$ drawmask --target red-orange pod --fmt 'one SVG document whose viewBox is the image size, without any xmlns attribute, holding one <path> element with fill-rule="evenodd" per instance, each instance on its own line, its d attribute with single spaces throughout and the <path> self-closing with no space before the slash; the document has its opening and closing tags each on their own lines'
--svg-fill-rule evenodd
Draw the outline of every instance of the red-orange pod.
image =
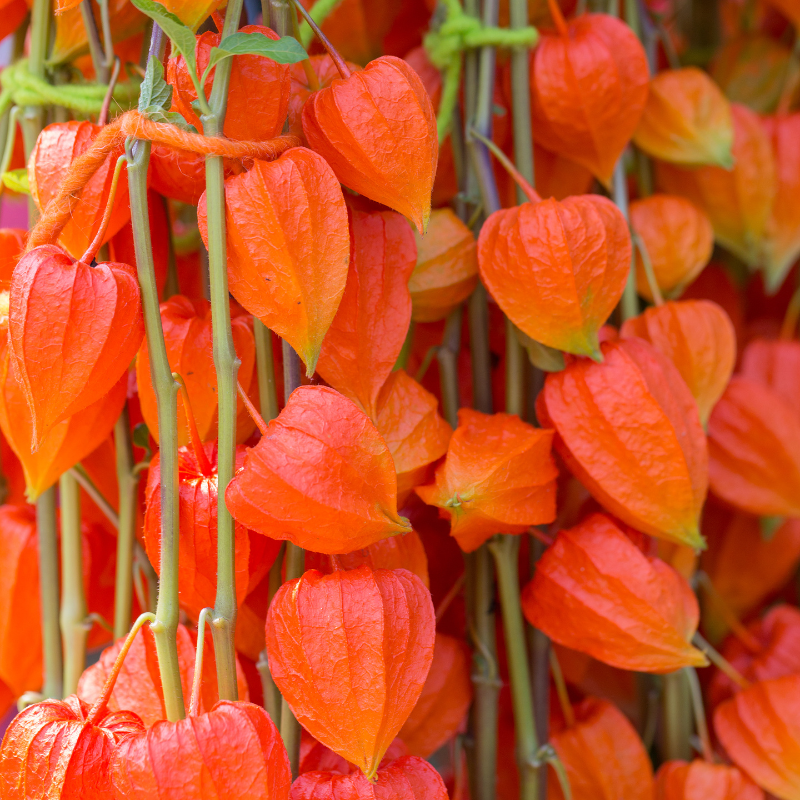
<svg viewBox="0 0 800 800">
<path fill-rule="evenodd" d="M 800 191 L 800 155 L 796 146 L 800 132 L 800 112 L 761 118 L 771 142 L 776 170 L 776 193 L 771 215 L 768 222 L 763 271 L 765 287 L 769 294 L 779 289 L 792 265 L 800 254 L 800 214 L 795 199 Z"/>
<path fill-rule="evenodd" d="M 656 182 L 660 189 L 668 193 L 686 197 L 707 214 L 712 224 L 717 241 L 752 267 L 759 267 L 763 260 L 769 220 L 776 192 L 776 166 L 769 139 L 757 115 L 744 106 L 735 103 L 732 107 L 734 130 L 733 154 L 735 163 L 731 170 L 718 167 L 682 168 L 662 162 L 657 163 Z"/>
<path fill-rule="evenodd" d="M 633 229 L 640 238 L 651 264 L 656 283 L 663 294 L 671 297 L 678 296 L 686 285 L 692 282 L 709 262 L 713 250 L 714 234 L 710 220 L 702 210 L 683 197 L 661 194 L 657 194 L 646 198 L 633 201 L 630 206 L 630 222 Z M 641 253 L 637 247 L 636 252 L 637 292 L 652 302 L 653 297 Z"/>
<path fill-rule="evenodd" d="M 0 292 L 10 291 L 13 271 L 23 252 L 27 236 L 27 231 L 23 229 L 9 228 L 0 228 Z"/>
<path fill-rule="evenodd" d="M 255 161 L 250 170 L 225 181 L 229 289 L 243 307 L 291 344 L 306 364 L 308 375 L 313 374 L 323 339 L 335 316 L 346 285 L 350 252 L 346 206 L 337 178 L 323 158 L 306 148 L 293 148 L 273 162 Z M 201 234 L 207 243 L 205 196 L 198 207 L 198 220 Z"/>
<path fill-rule="evenodd" d="M 74 694 L 62 701 L 49 700 L 29 706 L 11 721 L 0 747 L 0 792 L 5 800 L 27 800 L 32 797 L 56 800 L 90 797 L 94 800 L 114 800 L 114 793 L 111 780 L 111 757 L 123 741 L 144 729 L 141 720 L 131 711 L 106 712 L 104 705 L 91 708 Z"/>
<path fill-rule="evenodd" d="M 557 200 L 562 200 L 570 196 L 590 193 L 595 178 L 590 171 L 583 166 L 561 155 L 552 152 L 534 143 L 534 154 L 535 184 L 542 197 L 553 197 Z"/>
<path fill-rule="evenodd" d="M 697 759 L 690 763 L 682 761 L 670 761 L 662 764 L 657 773 L 655 783 L 655 800 L 764 800 L 764 792 L 736 767 L 722 764 L 711 763 Z"/>
<path fill-rule="evenodd" d="M 748 681 L 754 682 L 770 680 L 790 675 L 800 674 L 800 610 L 792 606 L 782 604 L 773 607 L 763 617 L 747 626 L 744 633 L 740 631 L 728 637 L 720 649 L 721 655 Z M 742 688 L 726 674 L 717 669 L 708 687 L 708 703 L 713 707 L 732 696 Z"/>
<path fill-rule="evenodd" d="M 84 120 L 50 124 L 40 133 L 28 163 L 28 176 L 32 197 L 41 213 L 58 191 L 64 174 L 72 162 L 90 148 L 102 127 Z M 114 151 L 105 161 L 85 185 L 72 209 L 72 216 L 59 235 L 58 242 L 75 259 L 81 258 L 99 230 L 108 200 L 117 158 L 122 153 Z M 123 172 L 119 180 L 111 216 L 103 240 L 105 244 L 130 218 L 127 181 Z"/>
<path fill-rule="evenodd" d="M 648 557 L 605 515 L 593 514 L 574 528 L 560 531 L 555 541 L 538 562 L 534 577 L 523 591 L 522 608 L 528 621 L 559 643 L 621 669 L 665 674 L 687 666 L 706 666 L 705 656 L 690 643 L 700 621 L 698 604 L 689 584 L 674 570 L 658 558 Z"/>
<path fill-rule="evenodd" d="M 111 764 L 112 779 L 117 800 L 147 800 L 154 797 L 164 800 L 212 800 L 225 796 L 229 800 L 288 800 L 291 781 L 291 772 L 286 752 L 276 727 L 264 709 L 251 703 L 221 700 L 207 713 L 190 716 L 177 722 L 160 721 L 146 731 L 125 740 L 114 754 Z"/>
<path fill-rule="evenodd" d="M 396 370 L 388 377 L 378 397 L 375 424 L 392 455 L 397 476 L 398 504 L 401 508 L 416 487 L 428 481 L 432 464 L 445 454 L 452 434 L 452 427 L 439 415 L 437 398 L 423 387 L 403 370 Z"/>
<path fill-rule="evenodd" d="M 557 31 L 544 31 L 531 59 L 531 94 L 534 137 L 540 145 L 586 167 L 606 186 L 610 186 L 613 171 L 621 154 L 636 130 L 647 100 L 649 77 L 645 52 L 633 31 L 617 18 L 604 14 L 583 15 L 565 23 L 555 2 L 549 3 L 557 26 Z"/>
<path fill-rule="evenodd" d="M 450 440 L 445 461 L 436 469 L 435 483 L 415 489 L 426 504 L 437 506 L 442 517 L 450 519 L 451 534 L 465 552 L 471 552 L 496 533 L 522 534 L 532 525 L 552 522 L 555 517 L 555 501 L 557 469 L 551 451 L 553 432 L 536 428 L 509 414 L 490 415 L 469 409 L 461 409 L 458 413 L 459 424 Z"/>
<path fill-rule="evenodd" d="M 328 387 L 308 386 L 295 390 L 279 416 L 270 422 L 258 444 L 246 452 L 244 464 L 227 487 L 225 501 L 234 518 L 250 529 L 277 539 L 287 540 L 312 551 L 331 554 L 352 552 L 382 539 L 411 530 L 409 522 L 397 513 L 396 477 L 391 454 L 379 433 L 366 415 L 351 401 Z"/>
<path fill-rule="evenodd" d="M 492 214 L 481 229 L 478 241 L 478 258 L 481 278 L 502 310 L 529 337 L 548 346 L 571 353 L 599 358 L 598 332 L 618 303 L 624 289 L 631 263 L 631 244 L 627 223 L 618 208 L 606 198 L 588 195 L 568 198 L 562 202 L 551 199 L 538 202 L 533 201 Z"/>
<path fill-rule="evenodd" d="M 762 383 L 738 375 L 732 378 L 724 394 L 715 407 L 708 424 L 709 470 L 710 485 L 715 494 L 736 508 L 761 516 L 800 517 L 800 419 L 790 405 L 776 392 Z"/>
<path fill-rule="evenodd" d="M 170 369 L 180 374 L 184 380 L 200 438 L 206 443 L 217 437 L 218 406 L 217 380 L 212 351 L 212 323 L 210 302 L 204 299 L 193 300 L 181 295 L 175 295 L 160 305 L 161 322 Z M 246 313 L 237 303 L 230 302 L 231 330 L 235 352 L 241 362 L 237 380 L 252 399 L 257 390 L 254 334 L 252 316 Z M 145 340 L 136 358 L 136 372 L 138 391 L 143 418 L 155 440 L 159 442 L 158 416 L 155 392 L 152 381 L 149 351 Z M 253 433 L 254 425 L 241 398 L 237 396 L 237 442 L 244 442 Z M 178 445 L 189 445 L 189 431 L 183 397 L 179 395 L 177 404 L 178 424 Z"/>
<path fill-rule="evenodd" d="M 612 704 L 605 700 L 589 697 L 571 708 L 572 719 L 566 725 L 556 726 L 551 730 L 550 741 L 566 771 L 573 798 L 585 800 L 614 800 L 619 797 L 628 800 L 653 800 L 652 787 L 653 772 L 649 757 L 639 736 L 627 718 Z M 555 772 L 551 769 L 548 778 L 547 800 L 563 800 L 564 795 Z"/>
<path fill-rule="evenodd" d="M 623 337 L 635 336 L 649 342 L 675 365 L 697 402 L 701 421 L 705 426 L 715 404 L 725 390 L 734 368 L 736 357 L 736 335 L 729 317 L 721 307 L 711 301 L 703 300 L 669 301 L 658 307 L 650 307 L 638 317 L 628 320 L 622 326 L 621 333 Z"/>
<path fill-rule="evenodd" d="M 185 204 L 196 206 L 205 191 L 205 156 L 198 154 L 172 148 L 168 146 L 153 144 L 151 151 L 149 175 L 149 188 L 157 193 Z"/>
<path fill-rule="evenodd" d="M 256 55 L 236 55 L 232 60 L 223 135 L 230 139 L 263 141 L 279 135 L 282 131 L 287 114 L 291 81 L 289 65 L 280 64 L 267 57 Z M 192 106 L 197 96 L 186 62 L 180 53 L 167 61 L 166 80 L 175 90 L 172 100 L 172 110 L 178 112 L 202 134 L 202 122 Z M 223 35 L 210 31 L 198 35 L 195 47 L 196 70 L 198 79 L 205 73 L 213 47 L 218 47 Z M 280 38 L 273 30 L 260 25 L 246 25 L 240 29 L 239 33 L 259 33 L 273 40 Z M 206 78 L 204 87 L 207 98 L 211 93 L 215 72 L 213 67 Z"/>
<path fill-rule="evenodd" d="M 316 369 L 326 382 L 359 404 L 374 421 L 376 416 L 378 395 L 384 383 L 391 373 L 405 341 L 411 318 L 411 299 L 408 288 L 408 280 L 414 268 L 417 251 L 411 227 L 400 214 L 387 211 L 370 213 L 351 211 L 349 215 L 351 255 L 346 286 L 336 313 L 323 341 Z"/>
<path fill-rule="evenodd" d="M 72 258 L 56 245 L 43 245 L 23 255 L 15 269 L 11 287 L 9 311 L 9 343 L 31 412 L 33 423 L 32 447 L 36 451 L 53 426 L 101 400 L 127 371 L 144 337 L 144 325 L 138 284 L 133 267 L 119 263 L 101 263 L 94 267 Z"/>
<path fill-rule="evenodd" d="M 326 576 L 312 570 L 280 587 L 267 615 L 266 638 L 271 673 L 275 682 L 301 725 L 316 739 L 373 777 L 385 752 L 408 717 L 420 695 L 433 658 L 435 621 L 430 593 L 416 576 L 404 570 L 373 570 L 365 564 L 354 571 L 338 571 Z"/>
<path fill-rule="evenodd" d="M 794 410 L 800 418 L 800 341 L 785 339 L 767 339 L 757 338 L 749 341 L 742 354 L 740 374 L 745 377 L 759 382 L 769 387 L 782 397 Z"/>
<path fill-rule="evenodd" d="M 430 215 L 431 194 L 438 161 L 438 143 L 435 116 L 430 99 L 419 77 L 406 62 L 393 56 L 382 56 L 369 63 L 363 70 L 333 80 L 329 86 L 313 93 L 304 106 L 302 116 L 303 130 L 311 148 L 325 158 L 342 184 L 360 194 L 388 206 L 410 218 L 421 234 L 425 231 Z"/>
<path fill-rule="evenodd" d="M 180 534 L 178 548 L 179 576 L 178 580 L 180 605 L 192 619 L 197 619 L 203 607 L 213 607 L 216 595 L 218 546 L 217 531 L 218 489 L 217 458 L 217 442 L 212 442 L 202 447 L 202 454 L 187 446 L 178 450 L 178 497 Z M 241 523 L 234 521 L 235 587 L 237 602 L 241 603 L 248 591 L 254 588 L 270 568 L 280 549 L 280 542 L 246 529 Z M 150 461 L 145 496 L 146 508 L 142 533 L 147 554 L 156 572 L 160 574 L 161 530 L 161 478 L 159 453 Z M 242 467 L 246 448 L 238 446 L 236 454 L 236 468 Z"/>
<path fill-rule="evenodd" d="M 466 718 L 473 695 L 471 679 L 471 658 L 469 649 L 465 642 L 437 631 L 432 663 L 420 697 L 400 731 L 400 737 L 412 755 L 427 758 L 458 733 Z"/>
<path fill-rule="evenodd" d="M 9 348 L 4 342 L 0 347 L 0 427 L 7 442 L 21 462 L 25 476 L 27 499 L 32 502 L 57 481 L 61 474 L 79 462 L 97 448 L 111 433 L 124 405 L 127 394 L 127 375 L 123 375 L 104 397 L 67 419 L 57 423 L 45 437 L 35 453 L 31 452 L 33 425 L 22 384 L 10 360 Z"/>
<path fill-rule="evenodd" d="M 800 674 L 754 684 L 719 706 L 714 713 L 714 729 L 728 756 L 761 787 L 782 800 L 796 800 L 800 795 Z"/>
<path fill-rule="evenodd" d="M 448 800 L 448 793 L 443 780 L 433 766 L 421 758 L 412 755 L 400 758 L 377 770 L 373 783 L 359 772 L 342 775 L 329 772 L 306 772 L 293 782 L 290 800 Z"/>
<path fill-rule="evenodd" d="M 708 486 L 708 455 L 706 442 L 696 403 L 674 364 L 643 340 L 630 339 L 601 345 L 605 361 L 599 365 L 586 359 L 576 359 L 561 372 L 549 374 L 536 405 L 540 423 L 556 430 L 554 446 L 571 471 L 606 509 L 634 528 L 654 536 L 701 549 L 705 543 L 699 531 L 699 519 Z"/>
<path fill-rule="evenodd" d="M 41 613 L 39 594 L 39 553 L 35 510 L 31 505 L 19 506 L 1 505 L 0 510 L 0 572 L 3 576 L 0 586 L 0 678 L 16 699 L 26 691 L 38 691 L 41 685 L 42 668 Z"/>
<path fill-rule="evenodd" d="M 468 227 L 448 208 L 433 210 L 428 230 L 425 236 L 415 235 L 417 246 L 417 261 L 408 283 L 412 304 L 412 319 L 417 322 L 429 322 L 443 319 L 469 296 L 477 284 L 478 276 L 477 251 L 475 237 Z"/>
<path fill-rule="evenodd" d="M 656 74 L 651 81 L 646 106 L 633 139 L 637 146 L 652 157 L 673 163 L 691 166 L 713 165 L 728 169 L 734 165 L 732 153 L 734 134 L 730 104 L 721 90 L 707 73 L 695 67 L 665 70 Z"/>
</svg>

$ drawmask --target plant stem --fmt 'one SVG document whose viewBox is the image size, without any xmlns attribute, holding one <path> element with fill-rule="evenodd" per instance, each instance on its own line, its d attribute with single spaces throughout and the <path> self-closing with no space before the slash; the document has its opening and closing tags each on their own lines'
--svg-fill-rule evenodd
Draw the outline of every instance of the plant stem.
<svg viewBox="0 0 800 800">
<path fill-rule="evenodd" d="M 506 535 L 498 535 L 491 540 L 488 546 L 495 562 L 505 636 L 505 640 L 514 712 L 516 752 L 520 778 L 520 800 L 539 800 L 538 769 L 531 765 L 536 761 L 539 746 L 535 723 L 534 708 L 526 646 L 524 621 L 522 616 L 518 572 L 518 559 L 521 537 Z"/>
<path fill-rule="evenodd" d="M 90 478 L 81 464 L 77 464 L 69 470 L 73 477 L 89 496 L 112 525 L 118 530 L 119 528 L 119 517 L 116 511 L 105 497 L 100 492 Z"/>
<path fill-rule="evenodd" d="M 257 379 L 259 391 L 259 399 L 261 416 L 267 422 L 278 416 L 278 410 L 273 349 L 273 334 L 261 321 L 254 317 L 254 333 L 256 356 Z"/>
<path fill-rule="evenodd" d="M 114 636 L 115 640 L 125 635 L 129 627 L 132 613 L 133 571 L 133 559 L 136 522 L 136 508 L 138 477 L 133 475 L 134 462 L 127 403 L 115 425 L 114 433 L 116 456 L 116 467 L 119 490 L 119 523 L 117 541 L 114 613 Z"/>
<path fill-rule="evenodd" d="M 45 698 L 60 699 L 63 695 L 63 670 L 62 643 L 59 622 L 59 562 L 56 511 L 56 488 L 52 487 L 40 495 L 36 503 L 37 532 L 39 548 L 39 571 L 42 623 L 44 675 L 44 684 L 42 692 Z"/>
<path fill-rule="evenodd" d="M 692 642 L 697 648 L 701 650 L 714 665 L 741 688 L 745 689 L 750 686 L 750 682 L 708 642 L 699 634 L 699 633 L 695 633 Z"/>
<path fill-rule="evenodd" d="M 458 423 L 458 411 L 460 403 L 457 366 L 461 335 L 462 307 L 460 306 L 453 311 L 447 317 L 441 346 L 437 348 L 436 355 L 439 365 L 443 412 L 445 418 L 454 429 Z"/>
<path fill-rule="evenodd" d="M 293 779 L 297 777 L 298 773 L 301 728 L 284 697 L 281 704 L 281 716 L 280 733 L 287 751 L 291 767 Z M 287 541 L 285 557 L 285 576 L 287 581 L 294 580 L 302 576 L 304 570 L 305 554 L 303 549 Z"/>
<path fill-rule="evenodd" d="M 635 255 L 632 247 L 631 263 L 627 281 L 621 301 L 621 309 L 622 321 L 635 317 L 639 312 L 639 304 L 637 296 L 635 261 Z M 629 219 L 629 211 L 628 194 L 623 153 L 617 163 L 613 178 L 613 199 L 628 223 Z"/>
<path fill-rule="evenodd" d="M 159 308 L 159 299 L 155 276 L 147 202 L 147 172 L 151 146 L 149 141 L 139 140 L 135 144 L 128 170 L 131 214 L 137 269 L 143 304 L 147 344 L 151 363 L 151 376 L 157 400 L 160 445 L 161 495 L 161 565 L 156 620 L 151 627 L 154 634 L 168 721 L 177 721 L 186 716 L 178 660 L 176 635 L 179 619 L 178 580 L 178 545 L 179 523 L 177 455 L 177 397 L 179 386 L 173 378 L 166 351 Z M 164 40 L 162 30 L 153 25 L 150 58 L 162 58 Z"/>
<path fill-rule="evenodd" d="M 537 734 L 540 742 L 544 743 L 549 740 L 550 695 L 550 679 L 551 655 L 555 658 L 549 638 L 541 631 L 527 624 L 525 629 L 531 669 L 531 683 L 534 700 L 535 717 Z M 528 575 L 532 578 L 539 560 L 546 549 L 546 544 L 532 536 L 528 543 L 529 549 Z M 547 797 L 548 770 L 542 768 L 539 772 L 539 789 L 540 797 Z"/>
<path fill-rule="evenodd" d="M 85 665 L 88 630 L 86 622 L 88 611 L 84 589 L 81 531 L 80 486 L 69 471 L 61 475 L 59 486 L 61 510 L 61 570 L 62 574 L 60 620 L 64 659 L 63 691 L 65 695 L 74 694 Z"/>
<path fill-rule="evenodd" d="M 237 606 L 235 586 L 235 556 L 234 521 L 225 503 L 225 492 L 235 470 L 237 399 L 237 376 L 240 363 L 234 348 L 231 328 L 227 265 L 224 177 L 223 159 L 217 155 L 206 158 L 206 188 L 210 290 L 213 337 L 213 353 L 218 389 L 218 425 L 217 588 L 212 625 L 220 699 L 238 700 L 234 640 Z M 216 65 L 213 87 L 209 101 L 210 112 L 202 116 L 203 131 L 207 137 L 222 136 L 233 59 L 227 59 Z M 244 0 L 231 0 L 227 9 L 222 38 L 236 32 Z"/>
<path fill-rule="evenodd" d="M 696 669 L 689 667 L 684 670 L 689 687 L 694 714 L 697 732 L 700 740 L 704 759 L 710 763 L 714 761 L 713 751 L 711 746 L 708 726 L 703 701 L 702 692 Z"/>
<path fill-rule="evenodd" d="M 663 712 L 663 747 L 662 756 L 664 760 L 691 760 L 691 753 L 690 739 L 692 731 L 691 697 L 689 684 L 683 671 L 678 671 L 664 676 Z"/>
<path fill-rule="evenodd" d="M 257 666 L 261 679 L 265 709 L 271 718 L 276 727 L 280 728 L 282 699 L 279 691 L 271 675 L 269 667 L 267 652 L 265 648 L 261 653 Z M 270 604 L 281 584 L 282 570 L 285 548 L 285 543 L 281 548 L 270 570 L 268 587 Z"/>
<path fill-rule="evenodd" d="M 109 73 L 108 68 L 105 62 L 105 55 L 97 24 L 94 15 L 92 5 L 92 0 L 81 0 L 80 8 L 84 27 L 86 32 L 89 49 L 92 62 L 95 72 L 97 82 L 104 84 L 109 83 Z"/>
</svg>

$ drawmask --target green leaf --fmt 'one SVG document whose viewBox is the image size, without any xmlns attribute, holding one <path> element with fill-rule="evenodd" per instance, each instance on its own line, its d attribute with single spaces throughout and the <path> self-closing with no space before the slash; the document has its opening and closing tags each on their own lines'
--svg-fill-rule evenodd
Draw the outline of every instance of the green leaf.
<svg viewBox="0 0 800 800">
<path fill-rule="evenodd" d="M 160 4 L 152 0 L 131 0 L 134 6 L 160 26 L 164 32 L 170 39 L 175 47 L 183 56 L 192 72 L 196 71 L 195 53 L 196 37 L 190 28 L 183 24 L 179 18 L 167 10 Z"/>
<path fill-rule="evenodd" d="M 526 350 L 530 360 L 533 365 L 543 371 L 548 372 L 557 372 L 563 370 L 565 367 L 564 357 L 562 352 L 558 350 L 547 346 L 531 338 L 517 328 L 516 335 L 520 343 Z"/>
<path fill-rule="evenodd" d="M 145 114 L 154 108 L 160 108 L 165 109 L 170 107 L 172 99 L 173 87 L 165 82 L 163 66 L 159 59 L 151 57 L 148 61 L 145 77 L 140 87 L 140 94 L 138 108 L 140 113 Z"/>
<path fill-rule="evenodd" d="M 154 122 L 169 123 L 176 126 L 185 131 L 193 133 L 198 133 L 195 127 L 186 122 L 182 115 L 176 112 L 165 111 L 161 106 L 150 106 L 140 111 L 144 116 Z"/>
<path fill-rule="evenodd" d="M 4 186 L 10 190 L 19 193 L 30 194 L 27 169 L 22 167 L 21 169 L 9 171 L 2 174 L 2 181 Z"/>
<path fill-rule="evenodd" d="M 293 64 L 308 58 L 308 54 L 296 39 L 290 36 L 285 36 L 275 41 L 264 34 L 257 32 L 247 33 L 243 32 L 237 32 L 223 39 L 218 47 L 211 48 L 206 74 L 219 62 L 234 55 L 256 55 L 266 57 L 280 64 Z"/>
<path fill-rule="evenodd" d="M 133 428 L 132 441 L 135 446 L 145 449 L 148 458 L 151 457 L 149 437 L 149 429 L 145 423 L 139 423 Z"/>
</svg>

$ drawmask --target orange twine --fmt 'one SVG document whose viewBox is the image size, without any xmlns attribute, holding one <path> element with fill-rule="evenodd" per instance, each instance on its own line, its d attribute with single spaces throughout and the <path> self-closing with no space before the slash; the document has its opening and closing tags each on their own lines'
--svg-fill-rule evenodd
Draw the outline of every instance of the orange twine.
<svg viewBox="0 0 800 800">
<path fill-rule="evenodd" d="M 111 154 L 122 153 L 126 138 L 130 136 L 157 144 L 202 155 L 213 155 L 231 159 L 255 158 L 262 160 L 273 160 L 289 149 L 302 145 L 296 136 L 287 135 L 264 141 L 240 141 L 187 132 L 171 124 L 154 122 L 144 117 L 135 109 L 124 114 L 103 128 L 87 151 L 74 160 L 67 171 L 58 192 L 48 204 L 28 238 L 26 252 L 38 246 L 53 243 L 71 218 L 73 209 L 83 188 Z"/>
</svg>

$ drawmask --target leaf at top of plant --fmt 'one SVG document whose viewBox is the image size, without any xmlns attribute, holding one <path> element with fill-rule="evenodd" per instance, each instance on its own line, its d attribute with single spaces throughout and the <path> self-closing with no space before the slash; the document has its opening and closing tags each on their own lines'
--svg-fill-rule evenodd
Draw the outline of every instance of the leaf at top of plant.
<svg viewBox="0 0 800 800">
<path fill-rule="evenodd" d="M 224 38 L 218 47 L 212 48 L 206 69 L 206 73 L 218 63 L 226 58 L 236 55 L 254 55 L 266 57 L 280 64 L 293 64 L 308 58 L 308 54 L 296 39 L 290 36 L 284 36 L 277 40 L 272 39 L 261 32 L 238 32 Z"/>
<path fill-rule="evenodd" d="M 196 37 L 190 28 L 183 24 L 177 16 L 168 11 L 159 3 L 154 0 L 132 0 L 133 5 L 159 25 L 170 39 L 175 47 L 183 56 L 192 69 L 195 69 L 195 53 Z"/>
<path fill-rule="evenodd" d="M 151 113 L 155 108 L 167 109 L 171 106 L 173 87 L 165 82 L 163 65 L 160 60 L 151 56 L 148 61 L 144 79 L 140 87 L 140 93 L 138 107 L 139 112 L 143 114 Z"/>
</svg>

